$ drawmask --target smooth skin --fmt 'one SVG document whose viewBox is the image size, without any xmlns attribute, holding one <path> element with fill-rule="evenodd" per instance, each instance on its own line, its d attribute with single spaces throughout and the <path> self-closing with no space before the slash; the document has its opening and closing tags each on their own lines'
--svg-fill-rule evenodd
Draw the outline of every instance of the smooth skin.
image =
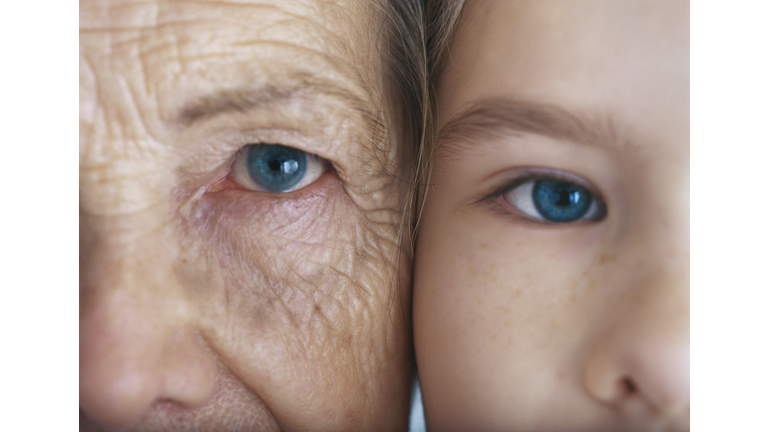
<svg viewBox="0 0 768 432">
<path fill-rule="evenodd" d="M 407 427 L 411 358 L 407 324 L 409 291 L 404 274 L 398 275 L 398 229 L 404 185 L 396 180 L 400 152 L 391 114 L 393 101 L 384 92 L 380 39 L 383 19 L 374 3 L 353 1 L 141 1 L 82 0 L 80 8 L 80 430 L 186 431 L 305 430 L 402 430 Z M 295 148 L 327 160 L 318 178 L 292 192 L 264 192 L 241 183 L 232 171 L 246 144 L 271 143 Z"/>
<path fill-rule="evenodd" d="M 439 135 L 432 178 L 417 239 L 414 287 L 415 344 L 427 424 L 430 431 L 548 431 L 689 430 L 689 373 L 689 5 L 680 1 L 468 1 L 465 5 L 447 63 L 437 85 Z M 504 198 L 503 186 L 530 175 L 563 177 L 587 188 L 605 203 L 605 217 L 557 224 L 531 216 Z"/>
</svg>

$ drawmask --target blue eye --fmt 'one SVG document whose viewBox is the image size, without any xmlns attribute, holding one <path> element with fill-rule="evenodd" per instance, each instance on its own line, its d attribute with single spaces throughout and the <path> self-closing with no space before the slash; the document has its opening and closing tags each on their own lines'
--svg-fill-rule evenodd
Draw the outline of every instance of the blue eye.
<svg viewBox="0 0 768 432">
<path fill-rule="evenodd" d="M 287 192 L 299 189 L 317 180 L 326 170 L 326 164 L 318 157 L 297 149 L 277 144 L 254 144 L 246 147 L 234 163 L 233 174 L 236 180 L 244 187 L 255 190 L 261 190 L 269 192 Z"/>
<path fill-rule="evenodd" d="M 586 188 L 575 183 L 559 179 L 548 178 L 544 179 L 533 180 L 523 183 L 502 195 L 509 204 L 527 215 L 540 219 L 552 222 L 563 223 L 572 222 L 580 220 L 601 220 L 605 215 L 605 208 L 601 201 Z"/>
<path fill-rule="evenodd" d="M 558 222 L 568 222 L 577 220 L 584 216 L 592 203 L 592 195 L 589 191 L 582 187 L 572 183 L 558 180 L 546 179 L 548 180 L 539 180 L 534 183 L 533 190 L 533 200 L 536 207 L 540 214 L 547 220 Z"/>
<path fill-rule="evenodd" d="M 265 190 L 273 192 L 288 190 L 300 182 L 306 173 L 307 159 L 306 153 L 302 151 L 280 145 L 263 144 L 251 145 L 247 154 L 247 162 L 248 172 L 253 181 Z"/>
</svg>

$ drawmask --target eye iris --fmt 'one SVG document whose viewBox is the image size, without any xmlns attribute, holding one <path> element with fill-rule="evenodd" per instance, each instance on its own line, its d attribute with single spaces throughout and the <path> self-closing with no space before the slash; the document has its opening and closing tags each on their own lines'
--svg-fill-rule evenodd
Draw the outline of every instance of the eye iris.
<svg viewBox="0 0 768 432">
<path fill-rule="evenodd" d="M 584 188 L 573 183 L 559 180 L 546 179 L 537 181 L 534 185 L 532 193 L 535 206 L 544 219 L 557 222 L 568 222 L 576 220 L 584 216 L 589 209 L 592 201 L 592 194 Z"/>
<path fill-rule="evenodd" d="M 247 166 L 249 175 L 258 185 L 268 191 L 278 192 L 287 190 L 299 183 L 303 178 L 307 168 L 307 157 L 305 152 L 281 145 L 263 144 L 249 146 L 247 157 Z"/>
</svg>

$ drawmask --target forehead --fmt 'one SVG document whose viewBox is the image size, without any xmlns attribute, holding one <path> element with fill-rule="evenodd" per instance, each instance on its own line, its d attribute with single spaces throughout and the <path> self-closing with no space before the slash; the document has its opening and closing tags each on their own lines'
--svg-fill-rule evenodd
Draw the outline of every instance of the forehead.
<svg viewBox="0 0 768 432">
<path fill-rule="evenodd" d="M 687 123 L 687 103 L 688 98 L 688 2 L 588 0 L 579 2 L 541 0 L 534 1 L 467 1 L 451 50 L 451 60 L 438 87 L 448 112 L 441 116 L 441 121 L 447 120 L 471 101 L 502 96 L 556 105 L 568 108 L 610 113 L 623 120 L 641 120 L 640 129 L 667 130 Z"/>
<path fill-rule="evenodd" d="M 80 1 L 81 94 L 107 93 L 111 91 L 130 92 L 134 103 L 142 104 L 143 100 L 157 106 L 159 118 L 174 116 L 181 100 L 189 102 L 223 90 L 260 87 L 268 83 L 290 88 L 312 76 L 316 82 L 335 82 L 359 99 L 371 102 L 380 86 L 379 60 L 374 35 L 369 29 L 379 20 L 368 3 L 352 1 L 289 0 L 217 1 L 184 1 L 158 0 L 141 2 L 98 0 Z M 81 101 L 81 109 L 87 108 L 87 101 Z M 92 88 L 98 81 L 100 88 Z"/>
</svg>

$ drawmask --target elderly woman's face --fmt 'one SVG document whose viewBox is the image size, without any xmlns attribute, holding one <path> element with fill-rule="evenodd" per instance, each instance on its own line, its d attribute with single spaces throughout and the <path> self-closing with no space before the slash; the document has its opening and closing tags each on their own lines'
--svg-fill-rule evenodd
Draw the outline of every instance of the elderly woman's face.
<svg viewBox="0 0 768 432">
<path fill-rule="evenodd" d="M 81 428 L 124 426 L 138 430 L 262 430 L 267 429 L 362 430 L 403 428 L 407 421 L 410 353 L 401 301 L 407 297 L 395 275 L 402 186 L 395 181 L 399 148 L 386 115 L 390 101 L 384 100 L 379 43 L 383 22 L 371 4 L 354 1 L 270 1 L 218 2 L 81 0 L 80 5 L 80 379 Z"/>
</svg>

